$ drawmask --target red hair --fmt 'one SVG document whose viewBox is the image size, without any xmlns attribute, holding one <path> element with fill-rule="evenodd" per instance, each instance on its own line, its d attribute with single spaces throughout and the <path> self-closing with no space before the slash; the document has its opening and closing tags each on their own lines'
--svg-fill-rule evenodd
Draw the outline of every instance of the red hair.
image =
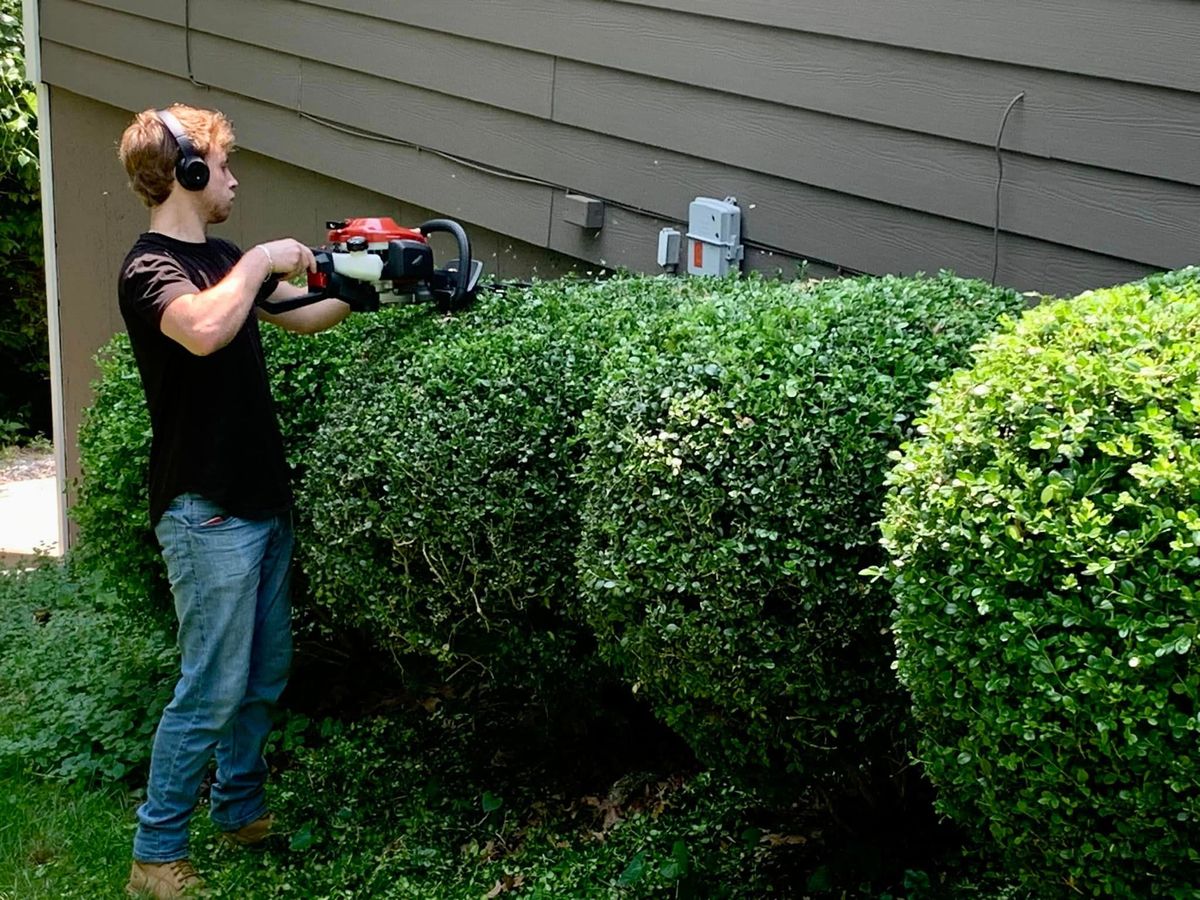
<svg viewBox="0 0 1200 900">
<path fill-rule="evenodd" d="M 158 119 L 155 108 L 138 113 L 122 135 L 118 153 L 130 179 L 130 187 L 148 208 L 162 204 L 170 194 L 175 177 L 174 171 L 179 155 L 178 145 L 166 126 Z M 198 154 L 206 157 L 214 147 L 229 153 L 234 145 L 234 131 L 228 119 L 219 111 L 174 104 L 167 109 L 176 117 Z"/>
</svg>

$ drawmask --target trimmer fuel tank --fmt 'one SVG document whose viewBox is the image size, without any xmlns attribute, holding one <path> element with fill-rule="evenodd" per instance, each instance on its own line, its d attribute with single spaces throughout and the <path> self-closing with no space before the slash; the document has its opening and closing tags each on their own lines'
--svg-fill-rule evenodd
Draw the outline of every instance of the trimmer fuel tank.
<svg viewBox="0 0 1200 900">
<path fill-rule="evenodd" d="M 329 243 L 345 250 L 347 242 L 352 238 L 361 237 L 366 239 L 369 250 L 387 250 L 389 240 L 405 240 L 426 243 L 426 239 L 420 231 L 400 226 L 391 217 L 368 217 L 327 222 Z"/>
</svg>

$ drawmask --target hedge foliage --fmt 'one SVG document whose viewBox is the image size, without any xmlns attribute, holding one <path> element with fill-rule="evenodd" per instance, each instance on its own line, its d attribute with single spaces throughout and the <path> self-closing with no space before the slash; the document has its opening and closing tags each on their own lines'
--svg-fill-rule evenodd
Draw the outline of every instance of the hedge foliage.
<svg viewBox="0 0 1200 900">
<path fill-rule="evenodd" d="M 328 608 L 336 620 L 366 627 L 397 654 L 416 653 L 485 677 L 534 687 L 584 678 L 591 652 L 570 612 L 575 589 L 574 559 L 581 495 L 574 478 L 583 452 L 576 433 L 608 349 L 688 291 L 700 290 L 669 279 L 617 278 L 601 284 L 552 282 L 482 296 L 470 311 L 442 322 L 437 335 L 415 349 L 400 344 L 363 358 L 347 377 L 313 448 L 313 458 L 300 498 L 312 519 L 312 532 L 301 551 L 314 601 Z"/>
<path fill-rule="evenodd" d="M 78 434 L 81 474 L 76 483 L 76 501 L 68 510 L 81 531 L 75 553 L 81 565 L 96 572 L 118 606 L 127 602 L 131 610 L 152 609 L 162 618 L 170 608 L 165 569 L 149 522 L 148 463 L 151 438 L 149 416 L 128 338 L 123 332 L 113 337 L 95 357 L 100 377 L 92 382 L 93 402 L 84 410 Z"/>
<path fill-rule="evenodd" d="M 78 498 L 70 513 L 81 529 L 78 554 L 82 562 L 99 573 L 114 602 L 138 613 L 150 610 L 167 619 L 172 615 L 165 569 L 148 517 L 148 469 L 151 433 L 147 408 L 127 334 L 115 335 L 96 357 L 100 376 L 93 384 L 93 403 L 85 411 L 79 432 L 81 476 L 76 485 Z M 270 326 L 261 329 L 281 429 L 295 478 L 303 472 L 309 449 L 324 414 L 328 397 L 335 392 L 348 367 L 357 356 L 375 354 L 380 340 L 392 345 L 397 334 L 415 335 L 430 324 L 430 315 L 422 307 L 393 307 L 372 316 L 354 316 L 335 329 L 313 336 L 295 335 Z M 304 521 L 301 509 L 298 524 L 303 531 Z"/>
<path fill-rule="evenodd" d="M 474 309 L 445 319 L 411 307 L 356 318 L 314 339 L 263 329 L 275 395 L 297 482 L 302 609 L 317 609 L 327 627 L 365 629 L 396 657 L 413 652 L 451 666 L 550 691 L 594 676 L 592 625 L 605 652 L 706 758 L 766 772 L 853 769 L 867 746 L 890 745 L 903 714 L 886 663 L 884 595 L 855 576 L 872 557 L 886 450 L 897 445 L 927 384 L 964 358 L 965 348 L 1019 299 L 1011 293 L 946 276 L 932 279 L 837 280 L 806 287 L 753 278 L 724 281 L 619 277 L 603 283 L 545 283 L 481 297 Z M 80 436 L 84 474 L 75 514 L 83 529 L 82 552 L 127 606 L 170 610 L 156 542 L 146 520 L 145 471 L 150 436 L 139 382 L 125 338 L 113 342 Z"/>
<path fill-rule="evenodd" d="M 896 596 L 895 631 L 900 677 L 911 691 L 921 733 L 920 756 L 940 791 L 941 811 L 993 841 L 1039 896 L 1080 893 L 1097 896 L 1190 896 L 1200 864 L 1200 662 L 1197 641 L 1200 599 L 1200 270 L 1192 269 L 1041 306 L 982 345 L 972 369 L 957 373 L 937 388 L 919 425 L 924 437 L 905 446 L 892 474 L 882 534 L 891 559 L 885 570 Z"/>
<path fill-rule="evenodd" d="M 586 501 L 579 558 L 583 612 L 596 633 L 601 652 L 650 698 L 659 713 L 708 763 L 774 779 L 785 773 L 858 778 L 863 758 L 893 750 L 904 707 L 889 669 L 888 594 L 857 574 L 880 556 L 875 525 L 881 509 L 888 452 L 904 439 L 932 381 L 966 360 L 970 345 L 1022 301 L 1012 292 L 944 275 L 934 278 L 838 279 L 802 287 L 752 278 L 715 285 L 629 337 L 611 354 L 584 429 Z"/>
</svg>

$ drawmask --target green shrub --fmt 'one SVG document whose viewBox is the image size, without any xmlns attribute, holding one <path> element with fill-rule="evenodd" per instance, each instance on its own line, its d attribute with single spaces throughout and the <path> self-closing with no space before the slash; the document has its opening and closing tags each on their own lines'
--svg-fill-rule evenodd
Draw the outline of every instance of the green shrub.
<svg viewBox="0 0 1200 900">
<path fill-rule="evenodd" d="M 172 615 L 164 564 L 150 523 L 147 476 L 151 435 L 149 417 L 128 338 L 124 333 L 114 336 L 96 357 L 100 376 L 93 384 L 94 402 L 85 410 L 79 433 L 81 476 L 77 484 L 78 498 L 70 513 L 80 527 L 79 557 L 82 564 L 98 572 L 118 603 L 139 614 L 149 609 L 168 619 Z M 369 316 L 353 316 L 332 330 L 313 336 L 296 335 L 267 325 L 261 330 L 280 425 L 294 478 L 302 474 L 311 443 L 324 414 L 326 397 L 337 389 L 353 359 L 382 352 L 376 343 L 387 342 L 389 354 L 401 334 L 414 341 L 420 329 L 431 326 L 431 317 L 424 308 L 404 306 Z M 298 510 L 297 529 L 304 534 L 304 517 Z"/>
<path fill-rule="evenodd" d="M 625 343 L 611 357 L 583 434 L 591 449 L 581 476 L 588 489 L 579 559 L 583 607 L 605 658 L 616 664 L 706 762 L 774 781 L 787 770 L 805 776 L 857 776 L 864 758 L 892 749 L 903 708 L 889 665 L 887 593 L 857 576 L 878 554 L 876 529 L 889 450 L 899 445 L 931 382 L 967 359 L 967 347 L 1021 301 L 1014 293 L 944 275 L 938 278 L 833 280 L 805 287 L 749 279 L 715 284 Z"/>
<path fill-rule="evenodd" d="M 262 326 L 262 335 L 273 396 L 294 483 L 303 478 L 313 445 L 330 404 L 346 392 L 357 362 L 383 355 L 402 360 L 405 354 L 429 340 L 441 328 L 441 320 L 428 307 L 417 305 L 388 306 L 381 312 L 352 316 L 328 331 L 309 336 L 293 334 L 272 326 Z"/>
<path fill-rule="evenodd" d="M 1042 306 L 1007 326 L 978 350 L 974 368 L 957 373 L 937 388 L 919 427 L 925 437 L 905 446 L 892 473 L 883 530 L 896 606 L 894 627 L 900 677 L 911 691 L 920 732 L 920 757 L 940 792 L 940 810 L 994 842 L 1039 896 L 1080 893 L 1107 896 L 1187 895 L 1200 868 L 1200 659 L 1196 639 L 1200 608 L 1200 271 L 1194 269 Z"/>
<path fill-rule="evenodd" d="M 77 498 L 69 513 L 80 529 L 76 556 L 81 566 L 95 573 L 119 604 L 126 604 L 131 612 L 142 608 L 164 618 L 170 614 L 169 591 L 159 548 L 149 522 L 148 463 L 151 437 L 149 415 L 127 335 L 122 332 L 112 338 L 96 357 L 100 377 L 92 383 L 93 401 L 83 414 L 78 434 L 81 474 L 76 484 Z"/>
<path fill-rule="evenodd" d="M 508 683 L 530 686 L 555 682 L 591 654 L 578 645 L 579 630 L 562 612 L 575 588 L 573 559 L 578 532 L 579 492 L 573 478 L 582 452 L 575 436 L 603 358 L 615 341 L 690 288 L 668 279 L 620 278 L 601 284 L 550 282 L 480 298 L 473 309 L 444 323 L 440 333 L 411 355 L 404 346 L 364 358 L 350 375 L 316 442 L 301 499 L 314 525 L 301 554 L 313 597 L 340 621 L 366 627 L 397 654 L 414 653 Z"/>
<path fill-rule="evenodd" d="M 175 680 L 177 663 L 172 636 L 158 627 L 107 611 L 92 579 L 80 577 L 78 569 L 47 564 L 30 572 L 0 571 L 0 769 L 16 769 L 64 779 L 121 778 L 148 763 L 152 735 Z"/>
</svg>

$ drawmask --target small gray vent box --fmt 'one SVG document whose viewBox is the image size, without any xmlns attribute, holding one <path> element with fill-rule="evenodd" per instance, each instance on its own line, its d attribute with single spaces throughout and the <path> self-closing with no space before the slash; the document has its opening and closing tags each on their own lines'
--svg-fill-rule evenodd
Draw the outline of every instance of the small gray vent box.
<svg viewBox="0 0 1200 900">
<path fill-rule="evenodd" d="M 689 275 L 726 275 L 731 269 L 738 270 L 744 255 L 744 250 L 741 240 L 741 211 L 732 197 L 721 200 L 710 198 L 698 197 L 689 205 L 688 247 L 687 270 Z"/>
<path fill-rule="evenodd" d="M 682 235 L 678 230 L 671 228 L 664 228 L 660 230 L 657 257 L 659 266 L 665 268 L 677 268 L 680 261 L 681 239 Z"/>
</svg>

